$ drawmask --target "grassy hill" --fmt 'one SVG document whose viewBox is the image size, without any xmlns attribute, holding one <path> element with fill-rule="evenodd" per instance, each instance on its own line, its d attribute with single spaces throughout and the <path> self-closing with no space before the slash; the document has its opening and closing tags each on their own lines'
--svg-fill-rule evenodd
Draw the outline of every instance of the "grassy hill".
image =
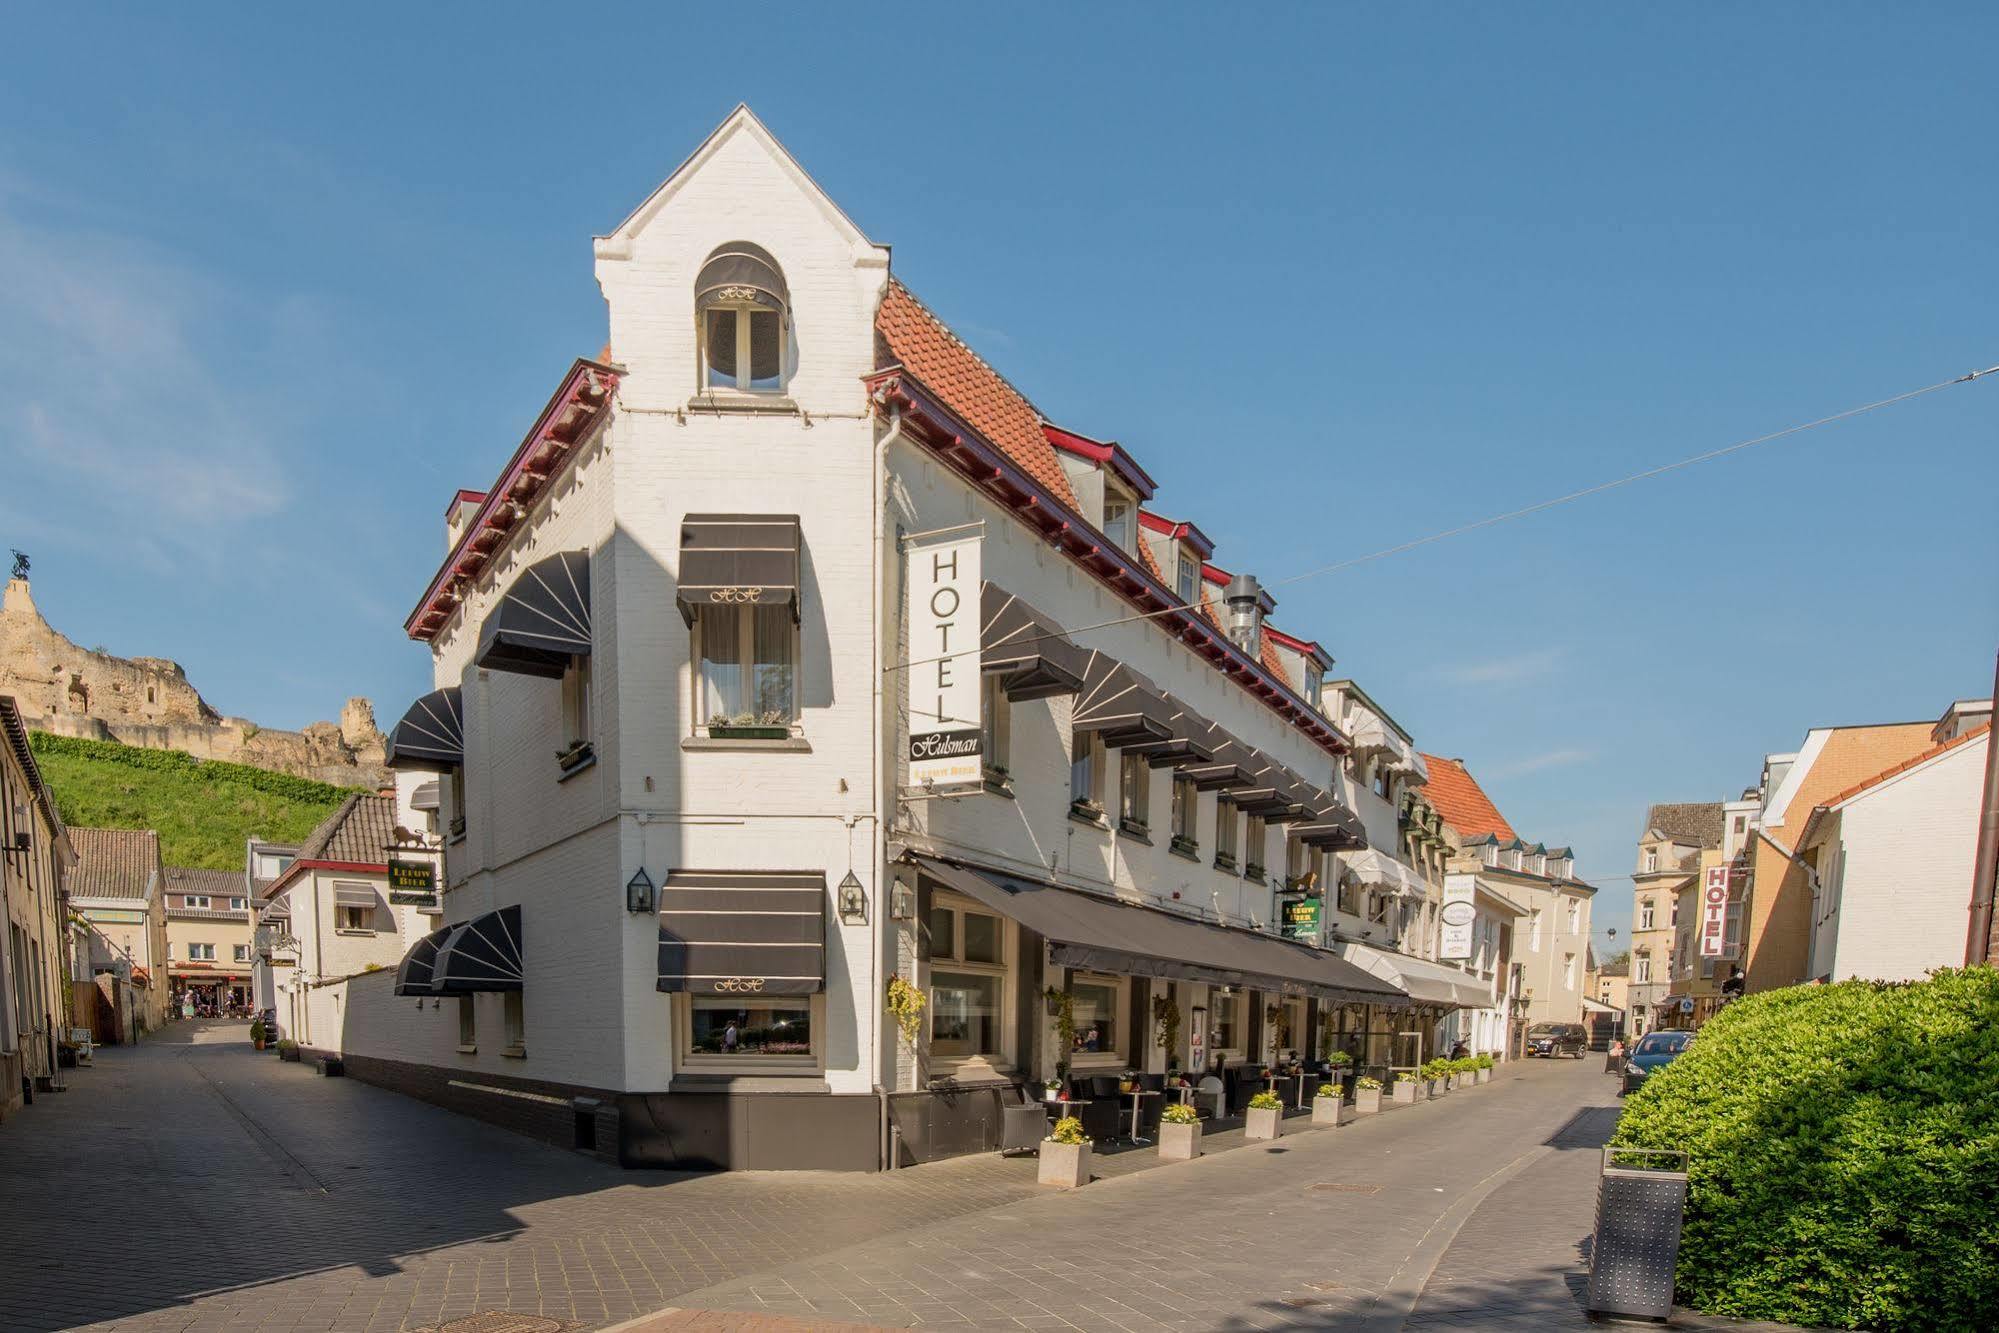
<svg viewBox="0 0 1999 1333">
<path fill-rule="evenodd" d="M 65 822 L 73 825 L 158 830 L 167 865 L 233 870 L 242 869 L 245 839 L 254 836 L 278 842 L 298 843 L 354 790 L 237 764 L 197 760 L 185 752 L 143 749 L 31 731 L 30 744 Z"/>
</svg>

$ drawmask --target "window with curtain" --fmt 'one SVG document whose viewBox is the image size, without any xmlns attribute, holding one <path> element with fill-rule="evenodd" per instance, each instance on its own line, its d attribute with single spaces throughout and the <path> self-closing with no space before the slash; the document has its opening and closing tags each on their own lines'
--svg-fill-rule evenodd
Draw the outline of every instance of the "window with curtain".
<svg viewBox="0 0 1999 1333">
<path fill-rule="evenodd" d="M 1068 985 L 1076 1028 L 1071 1057 L 1081 1060 L 1098 1059 L 1115 1060 L 1120 1050 L 1120 1034 L 1123 1030 L 1123 1009 L 1128 982 L 1122 978 L 1076 976 Z"/>
<path fill-rule="evenodd" d="M 1173 779 L 1171 819 L 1173 846 L 1175 850 L 1191 853 L 1197 850 L 1196 824 L 1198 808 L 1198 794 L 1192 779 L 1177 776 Z"/>
<path fill-rule="evenodd" d="M 933 1060 L 958 1061 L 981 1058 L 994 1065 L 1006 1065 L 1004 1022 L 1009 984 L 1006 953 L 1006 923 L 998 915 L 941 895 L 929 911 L 930 964 L 928 1017 Z"/>
<path fill-rule="evenodd" d="M 1236 868 L 1239 848 L 1238 833 L 1239 814 L 1234 804 L 1224 796 L 1217 801 L 1216 867 L 1231 870 Z"/>
<path fill-rule="evenodd" d="M 1105 750 L 1098 735 L 1093 732 L 1078 732 L 1072 741 L 1071 784 L 1072 806 L 1079 808 L 1081 812 L 1093 814 L 1101 810 L 1100 783 L 1105 756 Z"/>
<path fill-rule="evenodd" d="M 787 606 L 780 604 L 704 605 L 695 619 L 699 673 L 699 716 L 704 725 L 788 725 L 796 718 L 796 629 Z"/>
<path fill-rule="evenodd" d="M 1121 755 L 1120 772 L 1120 824 L 1127 831 L 1142 834 L 1148 831 L 1148 802 L 1151 772 L 1143 756 L 1129 753 Z"/>
<path fill-rule="evenodd" d="M 1266 823 L 1262 816 L 1252 814 L 1248 816 L 1243 851 L 1245 874 L 1252 878 L 1260 878 L 1266 873 L 1263 861 L 1266 848 Z"/>
<path fill-rule="evenodd" d="M 784 338 L 781 314 L 777 311 L 754 307 L 712 306 L 705 311 L 701 327 L 706 387 L 747 391 L 774 391 L 782 386 Z"/>
<path fill-rule="evenodd" d="M 1009 747 L 1010 703 L 1004 691 L 988 682 L 982 690 L 981 719 L 983 762 L 987 777 L 1003 781 L 1009 774 Z"/>
</svg>

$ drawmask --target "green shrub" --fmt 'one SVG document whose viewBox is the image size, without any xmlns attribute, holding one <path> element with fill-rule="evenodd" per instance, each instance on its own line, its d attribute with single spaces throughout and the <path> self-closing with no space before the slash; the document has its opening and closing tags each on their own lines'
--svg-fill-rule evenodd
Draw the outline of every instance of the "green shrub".
<svg viewBox="0 0 1999 1333">
<path fill-rule="evenodd" d="M 1471 1058 L 1476 1069 L 1483 1070 L 1492 1070 L 1495 1065 L 1494 1057 L 1489 1053 L 1481 1053 Z"/>
<path fill-rule="evenodd" d="M 1678 1271 L 1678 1300 L 1708 1313 L 1811 1325 L 1893 1330 L 1990 1329 L 1999 1321 L 1999 970 L 1940 971 L 1921 983 L 1851 983 L 1768 992 L 1731 1003 L 1701 1029 L 1697 1040 L 1629 1099 L 1615 1142 L 1621 1146 L 1685 1150 L 1689 1156 L 1690 1196 Z"/>
</svg>

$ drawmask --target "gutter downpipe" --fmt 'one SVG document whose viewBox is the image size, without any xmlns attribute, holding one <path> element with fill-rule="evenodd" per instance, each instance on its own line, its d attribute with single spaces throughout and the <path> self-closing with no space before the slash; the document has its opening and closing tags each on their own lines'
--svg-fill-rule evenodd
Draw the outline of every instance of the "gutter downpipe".
<svg viewBox="0 0 1999 1333">
<path fill-rule="evenodd" d="M 875 472 L 871 486 L 871 554 L 873 589 L 877 602 L 877 618 L 873 635 L 871 784 L 874 801 L 888 804 L 888 795 L 881 786 L 883 691 L 883 637 L 889 620 L 881 559 L 885 538 L 884 525 L 888 451 L 903 435 L 901 411 L 890 402 L 890 428 L 877 446 Z M 876 884 L 876 918 L 872 938 L 872 995 L 869 1007 L 870 1047 L 875 1065 L 874 1083 L 878 1106 L 878 1171 L 895 1169 L 900 1152 L 891 1154 L 891 1123 L 888 1094 L 881 1081 L 884 1064 L 879 1040 L 885 982 L 881 976 L 885 957 L 885 934 L 889 927 L 886 900 L 882 875 L 886 872 L 886 822 L 878 817 L 875 821 L 872 874 Z"/>
<path fill-rule="evenodd" d="M 1995 878 L 1999 876 L 1999 746 L 1988 731 L 1988 751 L 1970 907 L 1970 916 L 1965 955 L 1966 966 L 1992 963 L 1992 933 L 1994 910 Z M 1994 699 L 1999 699 L 1999 659 L 1995 659 Z"/>
</svg>

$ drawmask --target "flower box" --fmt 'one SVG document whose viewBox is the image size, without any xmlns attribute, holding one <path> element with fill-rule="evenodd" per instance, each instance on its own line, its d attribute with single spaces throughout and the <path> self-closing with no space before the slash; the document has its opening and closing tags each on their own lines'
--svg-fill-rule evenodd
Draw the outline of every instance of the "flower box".
<svg viewBox="0 0 1999 1333">
<path fill-rule="evenodd" d="M 791 732 L 788 725 L 744 725 L 711 723 L 708 729 L 710 739 L 757 740 L 782 740 L 789 739 Z"/>
<path fill-rule="evenodd" d="M 1068 1189 L 1080 1187 L 1090 1181 L 1091 1149 L 1090 1143 L 1066 1144 L 1045 1140 L 1040 1144 L 1037 1181 L 1039 1185 Z"/>
<path fill-rule="evenodd" d="M 1417 1101 L 1418 1085 L 1416 1080 L 1407 1078 L 1398 1078 L 1391 1086 L 1391 1102 L 1397 1105 L 1410 1105 Z"/>
<path fill-rule="evenodd" d="M 1423 1080 L 1424 1096 L 1429 1099 L 1439 1099 L 1448 1091 L 1446 1078 Z"/>
<path fill-rule="evenodd" d="M 1245 1138 L 1251 1140 L 1273 1140 L 1279 1138 L 1282 1132 L 1282 1109 L 1249 1108 L 1246 1114 Z"/>
<path fill-rule="evenodd" d="M 1476 1082 L 1481 1085 L 1485 1084 L 1490 1082 L 1493 1071 L 1488 1068 L 1481 1068 L 1476 1071 Z"/>
<path fill-rule="evenodd" d="M 1189 1123 L 1162 1122 L 1158 1128 L 1158 1154 L 1161 1159 L 1178 1161 L 1191 1160 L 1201 1155 L 1202 1126 L 1199 1122 Z"/>
<path fill-rule="evenodd" d="M 1374 1114 L 1380 1112 L 1382 1099 L 1382 1090 L 1378 1088 L 1370 1089 L 1357 1088 L 1354 1093 L 1352 1110 L 1355 1115 Z"/>
<path fill-rule="evenodd" d="M 1336 1126 L 1348 1123 L 1353 1119 L 1355 1112 L 1337 1095 L 1314 1097 L 1312 1104 L 1312 1122 L 1314 1126 Z M 1378 1091 L 1375 1095 L 1378 1103 Z"/>
</svg>

